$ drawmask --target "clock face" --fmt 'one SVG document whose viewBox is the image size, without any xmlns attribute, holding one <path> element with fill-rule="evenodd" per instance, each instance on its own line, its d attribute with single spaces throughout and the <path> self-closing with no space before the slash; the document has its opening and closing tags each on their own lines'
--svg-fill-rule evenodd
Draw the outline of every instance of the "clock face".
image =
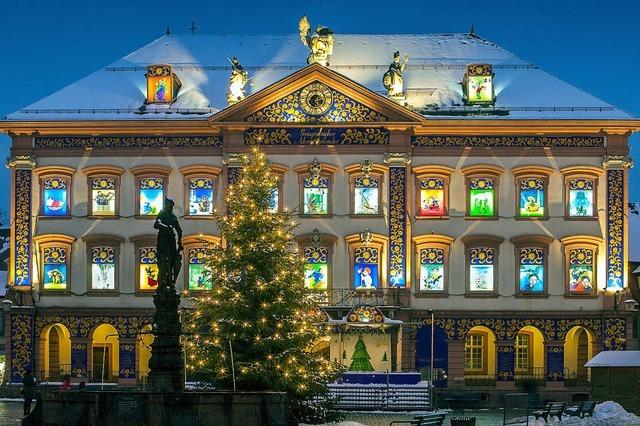
<svg viewBox="0 0 640 426">
<path fill-rule="evenodd" d="M 321 115 L 327 112 L 331 106 L 333 100 L 331 90 L 324 84 L 316 82 L 309 85 L 302 89 L 300 93 L 300 103 L 304 111 L 311 115 Z"/>
</svg>

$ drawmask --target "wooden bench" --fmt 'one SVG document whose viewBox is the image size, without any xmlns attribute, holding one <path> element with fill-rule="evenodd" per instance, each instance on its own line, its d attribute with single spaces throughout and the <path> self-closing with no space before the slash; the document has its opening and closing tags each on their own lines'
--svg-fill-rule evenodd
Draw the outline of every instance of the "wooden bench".
<svg viewBox="0 0 640 426">
<path fill-rule="evenodd" d="M 415 416 L 413 420 L 392 421 L 389 426 L 404 424 L 414 426 L 442 426 L 444 422 L 446 415 L 444 414 L 430 414 Z"/>
<path fill-rule="evenodd" d="M 548 422 L 549 416 L 552 420 L 554 416 L 557 417 L 558 421 L 562 421 L 562 415 L 567 404 L 563 402 L 551 402 L 547 403 L 544 409 L 535 411 L 532 413 L 535 417 L 536 420 L 543 418 L 545 422 Z"/>
<path fill-rule="evenodd" d="M 566 414 L 573 417 L 578 417 L 582 418 L 586 415 L 593 417 L 593 414 L 596 404 L 594 401 L 584 401 L 575 406 L 571 406 L 566 408 L 564 412 Z"/>
</svg>

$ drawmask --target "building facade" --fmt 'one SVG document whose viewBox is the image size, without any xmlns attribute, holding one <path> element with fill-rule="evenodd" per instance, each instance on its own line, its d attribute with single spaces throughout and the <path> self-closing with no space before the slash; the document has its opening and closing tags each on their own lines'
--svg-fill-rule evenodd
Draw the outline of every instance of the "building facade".
<svg viewBox="0 0 640 426">
<path fill-rule="evenodd" d="M 184 262 L 178 285 L 186 302 L 211 288 L 202 276 L 202 246 L 222 243 L 212 214 L 224 210 L 224 190 L 241 172 L 239 157 L 251 146 L 260 145 L 281 178 L 271 209 L 295 208 L 299 222 L 297 244 L 306 261 L 305 284 L 320 301 L 334 326 L 334 335 L 314 348 L 353 370 L 400 371 L 428 369 L 432 353 L 440 387 L 513 390 L 519 380 L 536 380 L 550 389 L 571 390 L 589 381 L 584 363 L 601 350 L 627 350 L 632 340 L 632 316 L 619 302 L 626 289 L 628 232 L 626 216 L 629 158 L 628 136 L 640 127 L 633 117 L 549 75 L 474 34 L 426 35 L 337 35 L 307 31 L 301 43 L 297 36 L 165 36 L 107 67 L 4 119 L 0 127 L 11 135 L 11 253 L 9 265 L 12 306 L 6 308 L 7 381 L 18 382 L 27 367 L 46 380 L 68 373 L 78 380 L 113 381 L 128 385 L 143 379 L 148 369 L 152 299 L 157 277 L 153 220 L 166 197 L 175 200 L 184 231 Z"/>
</svg>

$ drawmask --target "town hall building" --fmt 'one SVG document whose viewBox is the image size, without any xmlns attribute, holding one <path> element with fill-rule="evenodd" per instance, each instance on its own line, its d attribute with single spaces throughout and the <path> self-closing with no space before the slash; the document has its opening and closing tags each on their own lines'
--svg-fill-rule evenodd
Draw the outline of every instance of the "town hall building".
<svg viewBox="0 0 640 426">
<path fill-rule="evenodd" d="M 320 301 L 333 327 L 332 336 L 313 349 L 354 371 L 424 371 L 432 361 L 439 387 L 510 391 L 522 380 L 536 380 L 549 391 L 573 393 L 586 388 L 590 374 L 583 364 L 600 351 L 632 348 L 633 314 L 621 303 L 627 293 L 629 136 L 640 128 L 640 122 L 625 112 L 574 87 L 475 34 L 341 34 L 323 26 L 314 31 L 305 17 L 293 35 L 166 35 L 86 77 L 3 119 L 0 128 L 11 136 L 11 249 L 9 263 L 10 306 L 6 305 L 6 381 L 19 382 L 27 367 L 41 380 L 57 380 L 66 373 L 79 380 L 128 384 L 144 383 L 148 368 L 153 293 L 158 282 L 153 221 L 165 198 L 174 199 L 184 232 L 184 261 L 178 284 L 185 305 L 212 288 L 202 271 L 206 244 L 222 244 L 213 215 L 225 209 L 223 193 L 241 172 L 241 155 L 251 146 L 260 146 L 280 178 L 269 209 L 294 209 L 299 223 L 296 241 L 305 261 L 305 286 Z M 369 356 L 369 364 L 353 363 L 354 354 Z"/>
</svg>

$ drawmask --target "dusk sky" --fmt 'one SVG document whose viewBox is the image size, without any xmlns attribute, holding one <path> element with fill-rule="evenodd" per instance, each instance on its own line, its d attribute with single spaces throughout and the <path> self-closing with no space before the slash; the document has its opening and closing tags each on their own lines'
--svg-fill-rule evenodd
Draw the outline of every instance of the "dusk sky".
<svg viewBox="0 0 640 426">
<path fill-rule="evenodd" d="M 200 33 L 296 33 L 299 18 L 304 14 L 309 15 L 311 23 L 329 26 L 338 33 L 412 33 L 467 32 L 473 23 L 477 33 L 552 74 L 636 116 L 640 116 L 640 46 L 637 35 L 637 18 L 640 14 L 640 1 L 626 1 L 438 1 L 260 1 L 225 2 L 207 1 L 119 1 L 14 0 L 3 2 L 0 33 L 0 77 L 4 94 L 0 103 L 0 117 L 26 106 L 112 62 L 162 35 L 169 25 L 172 33 L 185 33 L 194 18 Z M 640 165 L 631 171 L 630 201 L 640 201 Z M 0 148 L 4 157 L 9 157 L 9 138 L 0 135 Z M 10 172 L 3 167 L 0 172 L 0 186 L 8 189 Z M 6 189 L 0 202 L 0 209 L 8 209 L 9 193 Z"/>
</svg>

